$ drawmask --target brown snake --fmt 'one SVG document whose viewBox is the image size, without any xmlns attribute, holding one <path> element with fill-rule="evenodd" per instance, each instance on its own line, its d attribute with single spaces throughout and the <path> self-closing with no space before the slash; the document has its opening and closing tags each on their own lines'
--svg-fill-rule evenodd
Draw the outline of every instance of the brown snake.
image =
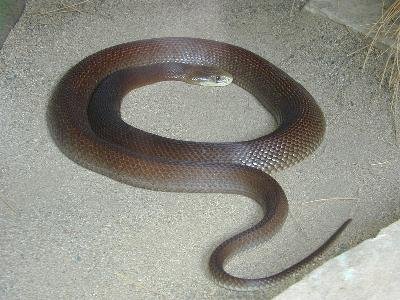
<svg viewBox="0 0 400 300">
<path fill-rule="evenodd" d="M 317 250 L 297 264 L 269 277 L 253 279 L 233 277 L 223 269 L 227 259 L 237 252 L 271 238 L 282 226 L 286 218 L 288 206 L 284 192 L 276 181 L 268 174 L 288 167 L 302 160 L 317 148 L 323 137 L 325 125 L 322 112 L 310 94 L 299 84 L 282 71 L 264 59 L 249 51 L 229 44 L 207 40 L 190 38 L 159 38 L 122 44 L 98 52 L 84 59 L 70 70 L 58 84 L 48 108 L 48 125 L 53 138 L 61 151 L 74 161 L 87 168 L 129 185 L 154 190 L 181 192 L 206 192 L 240 194 L 254 199 L 263 208 L 264 216 L 257 224 L 225 241 L 215 249 L 210 258 L 209 269 L 216 282 L 229 289 L 246 290 L 273 285 L 303 267 L 321 253 L 347 225 L 347 221 Z M 171 139 L 144 132 L 125 123 L 120 116 L 121 99 L 132 89 L 162 81 L 172 80 L 204 85 L 227 85 L 232 77 L 233 83 L 254 95 L 276 118 L 279 127 L 270 134 L 248 141 L 220 143 L 190 142 Z"/>
</svg>

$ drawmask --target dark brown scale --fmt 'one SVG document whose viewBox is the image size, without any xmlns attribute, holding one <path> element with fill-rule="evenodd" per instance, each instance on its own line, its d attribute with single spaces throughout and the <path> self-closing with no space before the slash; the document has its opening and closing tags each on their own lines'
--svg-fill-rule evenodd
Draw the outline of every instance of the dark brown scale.
<svg viewBox="0 0 400 300">
<path fill-rule="evenodd" d="M 161 38 L 133 42 L 112 47 L 94 54 L 81 61 L 66 74 L 57 87 L 48 109 L 48 122 L 51 134 L 58 146 L 69 158 L 87 168 L 127 184 L 154 190 L 182 192 L 204 192 L 240 194 L 254 199 L 264 209 L 264 218 L 253 227 L 231 238 L 218 246 L 211 256 L 209 264 L 210 271 L 217 283 L 229 289 L 246 290 L 274 284 L 313 260 L 346 227 L 348 221 L 321 247 L 298 264 L 270 277 L 254 279 L 238 278 L 226 273 L 223 268 L 226 259 L 243 249 L 267 240 L 276 233 L 283 224 L 287 214 L 287 200 L 280 186 L 268 173 L 288 167 L 300 161 L 310 154 L 321 143 L 325 126 L 322 113 L 312 97 L 305 89 L 286 74 L 262 58 L 244 49 L 228 44 L 207 40 L 188 38 Z M 231 143 L 205 143 L 182 141 L 161 137 L 132 127 L 120 118 L 120 107 L 122 99 L 127 92 L 141 86 L 168 80 L 185 80 L 193 70 L 204 70 L 205 66 L 223 70 L 232 74 L 235 83 L 255 96 L 276 118 L 279 127 L 272 133 L 253 140 Z"/>
</svg>

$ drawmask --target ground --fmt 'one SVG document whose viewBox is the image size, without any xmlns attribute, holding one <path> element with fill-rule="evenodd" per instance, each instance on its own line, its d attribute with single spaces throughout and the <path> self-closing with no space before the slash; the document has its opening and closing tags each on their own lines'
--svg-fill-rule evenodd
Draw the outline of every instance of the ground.
<svg viewBox="0 0 400 300">
<path fill-rule="evenodd" d="M 385 57 L 374 57 L 363 71 L 364 51 L 355 51 L 367 45 L 362 37 L 333 22 L 292 6 L 291 1 L 136 1 L 88 1 L 82 5 L 62 11 L 49 0 L 28 1 L 25 13 L 9 35 L 0 53 L 0 97 L 2 101 L 0 147 L 0 220 L 1 224 L 0 247 L 0 297 L 9 299 L 24 298 L 178 298 L 211 298 L 248 297 L 264 299 L 278 293 L 296 279 L 289 279 L 284 285 L 272 290 L 262 290 L 247 294 L 232 292 L 216 286 L 207 275 L 206 265 L 210 253 L 221 241 L 253 224 L 262 215 L 255 203 L 244 197 L 215 194 L 181 194 L 153 192 L 128 186 L 82 168 L 68 159 L 58 150 L 47 131 L 46 108 L 55 85 L 68 69 L 87 55 L 112 45 L 139 39 L 167 36 L 194 36 L 227 42 L 249 49 L 272 62 L 306 87 L 320 105 L 326 117 L 327 131 L 321 147 L 308 159 L 274 176 L 286 192 L 290 207 L 289 217 L 282 230 L 271 242 L 232 260 L 227 268 L 236 275 L 259 276 L 273 273 L 296 262 L 318 247 L 343 221 L 350 218 L 354 220 L 327 255 L 332 256 L 377 233 L 379 229 L 399 218 L 399 151 L 389 104 L 392 94 L 384 87 L 380 89 L 380 74 Z M 128 96 L 123 107 L 123 117 L 134 126 L 169 137 L 202 141 L 233 141 L 253 138 L 272 130 L 274 123 L 270 115 L 247 93 L 234 86 L 212 89 L 173 83 L 163 83 L 141 89 Z"/>
</svg>

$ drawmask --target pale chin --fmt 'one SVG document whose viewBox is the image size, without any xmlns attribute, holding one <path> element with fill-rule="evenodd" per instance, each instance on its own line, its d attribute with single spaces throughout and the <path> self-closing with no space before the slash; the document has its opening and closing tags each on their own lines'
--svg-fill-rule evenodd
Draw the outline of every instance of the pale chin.
<svg viewBox="0 0 400 300">
<path fill-rule="evenodd" d="M 204 86 L 208 86 L 217 87 L 226 86 L 232 83 L 233 79 L 230 77 L 225 77 L 224 80 L 219 81 L 221 82 L 215 82 L 211 80 L 207 81 L 201 81 L 196 83 L 197 85 Z"/>
</svg>

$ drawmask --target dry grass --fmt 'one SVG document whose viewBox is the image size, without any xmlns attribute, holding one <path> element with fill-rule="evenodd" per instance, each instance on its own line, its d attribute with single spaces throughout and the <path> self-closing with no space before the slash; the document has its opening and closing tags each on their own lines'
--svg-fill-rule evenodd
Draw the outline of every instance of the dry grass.
<svg viewBox="0 0 400 300">
<path fill-rule="evenodd" d="M 72 3 L 65 0 L 63 0 L 58 4 L 59 8 L 53 10 L 43 11 L 42 11 L 35 14 L 42 15 L 50 15 L 58 13 L 62 13 L 75 12 L 83 13 L 84 12 L 80 9 L 82 5 L 83 5 L 94 0 L 83 0 L 79 2 Z"/>
<path fill-rule="evenodd" d="M 372 41 L 368 47 L 368 49 L 364 64 L 364 68 L 366 64 L 373 48 L 377 44 L 379 40 L 386 40 L 390 45 L 382 54 L 387 54 L 387 58 L 383 73 L 382 72 L 381 85 L 386 81 L 393 92 L 393 100 L 397 100 L 399 98 L 400 86 L 400 0 L 397 0 L 384 11 L 384 3 L 382 3 L 382 15 L 378 21 L 371 28 L 368 35 L 372 37 Z"/>
<path fill-rule="evenodd" d="M 364 69 L 374 46 L 376 46 L 379 41 L 385 41 L 385 43 L 390 45 L 380 55 L 387 54 L 387 57 L 385 65 L 381 78 L 381 86 L 386 83 L 392 91 L 392 100 L 390 103 L 390 107 L 393 123 L 393 128 L 396 144 L 399 144 L 400 138 L 398 129 L 399 125 L 397 119 L 397 108 L 399 103 L 398 101 L 400 94 L 400 0 L 395 0 L 386 10 L 384 0 L 382 0 L 382 15 L 378 21 L 372 26 L 368 34 L 368 36 L 372 37 L 372 41 L 368 47 L 368 49 L 364 63 Z"/>
<path fill-rule="evenodd" d="M 3 202 L 6 207 L 16 215 L 17 213 L 17 211 L 12 207 L 14 206 L 12 206 L 8 203 L 9 202 L 0 197 L 0 201 Z"/>
<path fill-rule="evenodd" d="M 308 204 L 322 202 L 342 201 L 360 201 L 360 199 L 359 198 L 347 197 L 334 197 L 330 198 L 325 198 L 319 199 L 303 202 L 300 204 Z"/>
</svg>

